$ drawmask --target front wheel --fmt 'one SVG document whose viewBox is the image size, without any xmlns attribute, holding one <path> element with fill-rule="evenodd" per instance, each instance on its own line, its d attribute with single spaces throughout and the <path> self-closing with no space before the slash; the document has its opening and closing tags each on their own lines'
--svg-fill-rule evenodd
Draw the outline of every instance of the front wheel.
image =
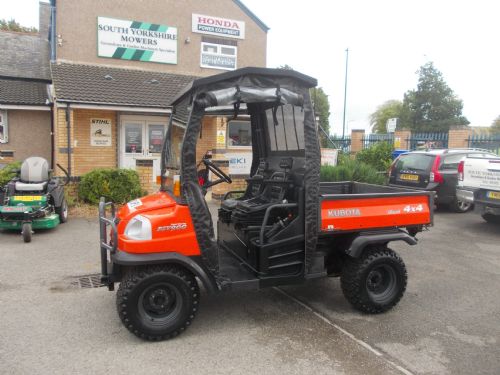
<svg viewBox="0 0 500 375">
<path fill-rule="evenodd" d="M 31 242 L 32 238 L 32 224 L 30 223 L 23 223 L 22 226 L 22 234 L 23 240 L 26 244 L 27 243 Z"/>
<path fill-rule="evenodd" d="M 344 265 L 341 276 L 341 285 L 343 293 L 347 300 L 357 309 L 363 312 L 370 313 L 380 313 L 388 310 L 395 306 L 402 297 L 405 291 L 407 283 L 407 273 L 405 265 L 401 258 L 392 250 L 384 246 L 371 246 L 365 250 L 359 258 L 349 258 Z"/>
<path fill-rule="evenodd" d="M 153 341 L 166 340 L 174 337 L 183 332 L 191 323 L 198 309 L 199 297 L 199 287 L 193 275 L 187 271 L 179 267 L 171 265 L 161 265 L 135 269 L 128 273 L 121 283 L 117 293 L 117 310 L 122 322 L 130 332 L 143 339 Z"/>
<path fill-rule="evenodd" d="M 60 221 L 60 223 L 66 223 L 68 219 L 68 207 L 66 199 L 64 198 L 62 202 L 60 207 L 56 207 L 55 210 L 59 217 Z"/>
</svg>

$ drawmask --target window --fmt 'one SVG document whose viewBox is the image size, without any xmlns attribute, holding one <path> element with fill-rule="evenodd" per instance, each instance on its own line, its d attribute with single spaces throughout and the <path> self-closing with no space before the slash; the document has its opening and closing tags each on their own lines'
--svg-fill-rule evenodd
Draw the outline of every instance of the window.
<svg viewBox="0 0 500 375">
<path fill-rule="evenodd" d="M 302 108 L 288 104 L 268 109 L 266 112 L 268 126 L 267 126 L 271 151 L 291 151 L 304 150 L 304 113 Z"/>
<path fill-rule="evenodd" d="M 434 163 L 435 156 L 431 155 L 421 154 L 416 153 L 412 154 L 408 154 L 402 155 L 401 156 L 395 166 L 395 171 L 398 173 L 403 170 L 426 171 L 430 171 L 433 161 Z"/>
<path fill-rule="evenodd" d="M 5 111 L 1 111 L 0 109 L 0 143 L 7 143 L 8 141 L 8 129 L 7 116 L 7 112 Z"/>
<path fill-rule="evenodd" d="M 164 130 L 164 126 L 162 125 L 157 125 L 149 124 L 148 133 L 149 152 L 152 153 L 161 153 L 162 144 L 163 142 Z"/>
<path fill-rule="evenodd" d="M 201 60 L 200 65 L 201 67 L 217 69 L 228 70 L 235 70 L 237 67 L 237 46 L 228 45 L 212 43 L 202 42 L 201 45 Z"/>
<path fill-rule="evenodd" d="M 464 159 L 466 155 L 464 154 L 457 154 L 453 155 L 450 155 L 445 157 L 440 167 L 440 170 L 454 170 L 456 171 L 460 162 L 460 161 Z"/>
<path fill-rule="evenodd" d="M 228 132 L 227 141 L 227 147 L 249 147 L 252 145 L 251 132 L 251 125 L 249 121 L 234 120 L 228 122 L 228 127 L 227 134 Z"/>
<path fill-rule="evenodd" d="M 137 124 L 131 123 L 125 125 L 125 153 L 143 153 L 142 147 L 143 143 L 142 138 L 142 124 Z"/>
</svg>

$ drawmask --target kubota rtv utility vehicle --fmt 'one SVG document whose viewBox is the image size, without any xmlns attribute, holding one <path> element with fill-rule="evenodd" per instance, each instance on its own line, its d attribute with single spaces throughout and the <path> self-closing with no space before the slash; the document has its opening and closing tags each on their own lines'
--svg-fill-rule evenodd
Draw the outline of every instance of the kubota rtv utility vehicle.
<svg viewBox="0 0 500 375">
<path fill-rule="evenodd" d="M 196 80 L 175 100 L 162 151 L 162 186 L 160 192 L 129 202 L 116 213 L 112 203 L 100 203 L 102 279 L 112 291 L 115 283 L 120 282 L 117 298 L 118 313 L 124 325 L 137 336 L 150 340 L 168 339 L 180 333 L 189 326 L 199 307 L 200 295 L 199 282 L 209 294 L 232 289 L 252 289 L 303 283 L 310 279 L 340 275 L 342 289 L 349 302 L 359 310 L 370 313 L 384 312 L 397 304 L 406 289 L 407 275 L 404 263 L 398 255 L 387 247 L 390 241 L 404 241 L 411 245 L 416 244 L 415 234 L 432 223 L 433 193 L 349 182 L 320 183 L 320 147 L 309 90 L 316 85 L 316 80 L 294 71 L 257 68 L 244 68 L 239 70 Z M 213 179 L 204 179 L 201 187 L 197 168 L 196 147 L 204 116 L 222 115 L 236 116 L 245 114 L 251 123 L 253 162 L 246 190 L 237 194 L 230 191 L 220 205 L 217 222 L 217 236 L 205 197 L 206 189 L 218 183 L 232 183 L 220 161 L 204 157 L 203 162 Z"/>
</svg>

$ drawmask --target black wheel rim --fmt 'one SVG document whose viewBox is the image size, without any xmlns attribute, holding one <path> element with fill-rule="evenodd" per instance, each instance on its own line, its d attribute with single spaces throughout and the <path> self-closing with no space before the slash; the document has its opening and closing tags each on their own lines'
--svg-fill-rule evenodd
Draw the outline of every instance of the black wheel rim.
<svg viewBox="0 0 500 375">
<path fill-rule="evenodd" d="M 154 284 L 146 288 L 141 294 L 138 301 L 138 310 L 139 314 L 145 323 L 151 326 L 158 327 L 163 327 L 171 325 L 180 316 L 182 308 L 182 296 L 178 288 L 171 284 L 163 282 Z"/>
<path fill-rule="evenodd" d="M 397 277 L 394 268 L 385 264 L 383 265 L 379 265 L 371 269 L 366 279 L 366 289 L 371 299 L 376 303 L 385 304 L 391 301 L 397 293 Z"/>
</svg>

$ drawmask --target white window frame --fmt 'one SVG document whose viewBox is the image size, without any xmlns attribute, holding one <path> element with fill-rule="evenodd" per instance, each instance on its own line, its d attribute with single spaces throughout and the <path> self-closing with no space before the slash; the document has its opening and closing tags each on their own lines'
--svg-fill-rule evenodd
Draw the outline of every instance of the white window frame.
<svg viewBox="0 0 500 375">
<path fill-rule="evenodd" d="M 0 137 L 0 144 L 4 144 L 8 143 L 9 139 L 8 135 L 9 131 L 8 126 L 8 118 L 7 111 L 5 110 L 0 110 L 1 118 L 2 118 L 2 122 L 0 123 L 3 127 L 4 131 L 3 137 Z"/>
<path fill-rule="evenodd" d="M 237 46 L 228 45 L 215 43 L 205 42 L 201 42 L 200 59 L 200 67 L 214 69 L 223 70 L 227 70 L 231 71 L 237 69 Z M 204 54 L 216 56 L 221 57 L 230 57 L 235 59 L 235 65 L 234 69 L 232 68 L 216 67 L 208 65 L 203 64 L 203 56 Z M 206 46 L 215 47 L 218 51 L 215 53 L 204 52 L 204 47 Z M 226 54 L 222 53 L 222 48 L 228 48 L 234 51 L 234 55 Z"/>
<path fill-rule="evenodd" d="M 248 146 L 240 145 L 231 145 L 230 142 L 230 123 L 233 122 L 244 122 L 248 124 L 250 129 L 250 143 L 252 143 L 251 127 L 251 124 L 250 119 L 241 119 L 237 118 L 239 119 L 232 119 L 227 121 L 226 132 L 226 148 L 229 149 L 252 149 L 252 144 Z"/>
</svg>

